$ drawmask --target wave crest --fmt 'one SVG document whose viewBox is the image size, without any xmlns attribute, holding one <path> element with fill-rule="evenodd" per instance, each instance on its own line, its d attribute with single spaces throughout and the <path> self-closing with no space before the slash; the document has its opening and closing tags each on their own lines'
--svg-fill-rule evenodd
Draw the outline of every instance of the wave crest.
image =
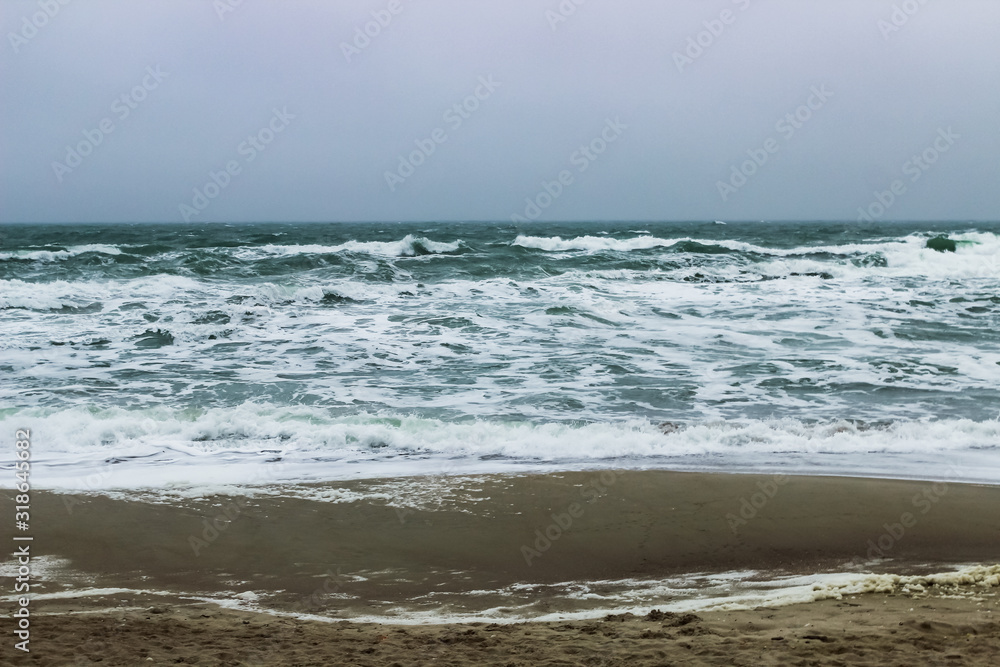
<svg viewBox="0 0 1000 667">
<path fill-rule="evenodd" d="M 200 410 L 147 409 L 143 410 L 112 409 L 24 410 L 0 415 L 4 427 L 30 427 L 47 445 L 44 465 L 68 470 L 86 463 L 130 462 L 145 466 L 148 475 L 169 477 L 187 465 L 208 466 L 223 478 L 234 456 L 243 460 L 274 460 L 307 466 L 317 476 L 335 479 L 358 474 L 373 477 L 420 473 L 422 461 L 438 468 L 475 465 L 483 472 L 499 472 L 528 465 L 554 466 L 561 469 L 596 467 L 669 467 L 678 464 L 706 468 L 723 463 L 723 469 L 733 470 L 740 460 L 779 462 L 786 466 L 790 458 L 809 462 L 816 470 L 834 470 L 846 461 L 857 469 L 878 475 L 906 475 L 903 469 L 873 470 L 871 456 L 946 457 L 949 463 L 958 457 L 991 456 L 1000 446 L 1000 422 L 957 419 L 934 421 L 902 421 L 868 424 L 845 420 L 812 424 L 792 419 L 703 422 L 684 424 L 656 424 L 639 418 L 620 422 L 569 423 L 489 420 L 447 421 L 410 415 L 361 413 L 339 416 L 319 407 L 274 405 L 251 402 L 235 407 Z M 130 489 L 134 484 L 129 475 L 117 475 L 111 485 Z M 998 471 L 968 468 L 969 474 L 997 476 Z"/>
<path fill-rule="evenodd" d="M 9 261 L 13 260 L 51 262 L 66 260 L 81 255 L 90 253 L 114 256 L 120 255 L 124 252 L 116 246 L 104 244 L 88 244 L 86 245 L 72 246 L 51 250 L 17 250 L 0 253 L 0 261 Z"/>
<path fill-rule="evenodd" d="M 337 245 L 269 245 L 245 248 L 244 252 L 250 254 L 260 252 L 275 256 L 285 256 L 307 254 L 334 254 L 346 252 L 392 257 L 408 257 L 437 254 L 445 254 L 457 252 L 465 246 L 462 240 L 451 242 L 439 242 L 410 234 L 398 241 L 359 241 L 353 240 Z"/>
</svg>

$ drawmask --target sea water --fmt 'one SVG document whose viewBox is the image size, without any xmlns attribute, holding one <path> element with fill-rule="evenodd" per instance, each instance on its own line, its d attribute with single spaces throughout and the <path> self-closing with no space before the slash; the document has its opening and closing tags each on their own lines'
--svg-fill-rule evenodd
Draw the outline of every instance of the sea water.
<svg viewBox="0 0 1000 667">
<path fill-rule="evenodd" d="M 1000 483 L 1000 223 L 852 223 L 430 223 L 3 225 L 0 239 L 0 430 L 32 428 L 34 485 L 85 489 L 257 483 L 412 475 L 619 467 L 919 477 Z M 926 241 L 942 234 L 958 242 L 954 253 L 928 249 Z M 0 461 L 12 466 L 13 448 Z"/>
</svg>

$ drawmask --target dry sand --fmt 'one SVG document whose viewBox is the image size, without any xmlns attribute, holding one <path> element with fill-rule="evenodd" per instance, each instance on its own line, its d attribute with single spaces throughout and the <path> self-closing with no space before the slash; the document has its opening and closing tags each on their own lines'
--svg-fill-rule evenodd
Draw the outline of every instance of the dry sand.
<svg viewBox="0 0 1000 667">
<path fill-rule="evenodd" d="M 804 573 L 846 568 L 909 572 L 947 569 L 953 563 L 1000 563 L 1000 487 L 867 479 L 643 472 L 538 475 L 362 481 L 282 489 L 282 495 L 138 499 L 36 492 L 32 498 L 33 554 L 37 569 L 30 655 L 15 654 L 9 638 L 0 649 L 2 664 L 141 664 L 380 665 L 468 664 L 507 665 L 826 664 L 1000 664 L 996 588 L 908 595 L 900 591 L 751 611 L 698 613 L 698 620 L 682 616 L 601 620 L 600 601 L 568 598 L 558 582 L 679 577 L 685 573 L 742 569 Z M 397 625 L 356 622 L 363 615 L 412 620 L 415 612 L 445 609 L 450 614 L 480 614 L 489 609 L 509 622 L 520 616 L 591 611 L 599 620 L 491 624 Z M 286 613 L 304 611 L 343 621 L 321 622 L 221 608 L 191 595 L 234 601 L 239 591 L 253 591 L 260 606 Z M 103 596 L 46 599 L 45 594 L 98 587 L 126 589 Z"/>
<path fill-rule="evenodd" d="M 905 667 L 916 665 L 1000 665 L 1000 607 L 994 592 L 980 600 L 877 595 L 873 594 L 753 611 L 613 617 L 589 621 L 537 623 L 410 626 L 304 621 L 219 609 L 211 605 L 158 605 L 143 611 L 111 611 L 96 615 L 46 615 L 33 626 L 38 638 L 30 656 L 4 660 L 2 664 L 83 665 L 334 665 L 399 666 L 434 665 L 559 666 L 582 665 L 591 667 L 693 665 L 885 665 Z"/>
</svg>

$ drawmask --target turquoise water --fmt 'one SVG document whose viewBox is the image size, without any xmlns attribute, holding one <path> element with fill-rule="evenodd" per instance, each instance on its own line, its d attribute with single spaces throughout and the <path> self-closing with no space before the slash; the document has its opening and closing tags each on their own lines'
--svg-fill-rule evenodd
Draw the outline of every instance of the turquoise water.
<svg viewBox="0 0 1000 667">
<path fill-rule="evenodd" d="M 367 472 L 382 463 L 441 457 L 454 461 L 547 461 L 556 465 L 589 460 L 705 461 L 717 466 L 779 460 L 782 453 L 889 453 L 928 465 L 959 453 L 990 457 L 1000 441 L 1000 225 L 713 223 L 680 224 L 488 224 L 6 225 L 0 229 L 0 415 L 7 426 L 32 422 L 51 442 L 51 463 L 147 459 L 160 467 L 190 459 L 224 465 L 227 456 L 320 462 L 362 461 Z M 963 242 L 953 254 L 925 249 L 926 240 L 941 233 Z"/>
</svg>

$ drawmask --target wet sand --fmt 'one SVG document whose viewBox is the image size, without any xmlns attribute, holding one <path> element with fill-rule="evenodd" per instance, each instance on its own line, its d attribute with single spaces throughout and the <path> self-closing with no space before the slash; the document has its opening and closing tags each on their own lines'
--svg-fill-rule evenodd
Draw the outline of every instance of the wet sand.
<svg viewBox="0 0 1000 667">
<path fill-rule="evenodd" d="M 134 499 L 35 492 L 32 498 L 33 555 L 38 566 L 31 661 L 37 664 L 72 664 L 94 642 L 103 643 L 104 664 L 172 664 L 178 657 L 201 664 L 700 664 L 932 664 L 976 664 L 982 654 L 997 657 L 996 587 L 944 599 L 934 590 L 916 596 L 899 591 L 752 611 L 698 612 L 699 621 L 673 626 L 675 618 L 509 623 L 524 617 L 584 611 L 601 618 L 599 601 L 567 597 L 557 583 L 673 578 L 689 573 L 754 569 L 767 572 L 810 573 L 825 570 L 924 572 L 962 563 L 998 563 L 1000 554 L 1000 488 L 964 484 L 842 478 L 734 475 L 648 471 L 361 481 L 285 488 L 281 496 L 265 495 Z M 367 615 L 407 624 L 417 612 L 445 611 L 454 616 L 489 613 L 503 624 L 385 625 L 356 622 Z M 334 622 L 253 614 L 244 602 L 283 612 L 309 612 Z M 45 599 L 45 594 L 92 588 L 123 589 L 103 596 Z M 240 609 L 226 609 L 191 596 L 234 602 Z M 2 650 L 5 662 L 14 658 L 9 643 Z"/>
</svg>

